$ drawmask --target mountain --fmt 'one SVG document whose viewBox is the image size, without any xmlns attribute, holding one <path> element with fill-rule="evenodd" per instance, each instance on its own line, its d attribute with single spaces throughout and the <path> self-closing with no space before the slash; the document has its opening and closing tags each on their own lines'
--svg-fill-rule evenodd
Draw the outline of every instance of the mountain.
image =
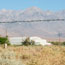
<svg viewBox="0 0 65 65">
<path fill-rule="evenodd" d="M 39 8 L 35 7 L 30 7 L 32 8 L 28 8 L 25 10 L 8 10 L 4 9 L 0 10 L 0 21 L 12 21 L 17 20 L 17 21 L 21 20 L 25 20 L 36 19 L 45 19 L 58 18 L 65 18 L 65 10 L 54 12 L 47 10 L 48 11 L 44 11 Z"/>
<path fill-rule="evenodd" d="M 60 33 L 62 38 L 65 38 L 65 21 L 56 21 L 46 22 L 42 21 L 44 22 L 24 22 L 26 23 L 22 22 L 21 24 L 17 23 L 1 24 L 0 22 L 0 30 L 1 32 L 0 35 L 6 35 L 2 32 L 5 32 L 6 28 L 7 29 L 9 37 L 10 36 L 39 36 L 45 38 L 58 38 L 59 37 L 58 34 Z M 44 11 L 39 8 L 35 7 L 30 7 L 32 8 L 28 8 L 25 10 L 8 10 L 4 9 L 0 10 L 0 21 L 3 22 L 4 21 L 5 22 L 10 21 L 8 22 L 13 21 L 13 22 L 16 21 L 28 20 L 32 20 L 47 19 L 57 19 L 57 18 L 61 19 L 65 18 L 65 10 L 54 12 L 47 10 L 48 11 Z M 2 29 L 4 31 L 1 31 Z"/>
</svg>

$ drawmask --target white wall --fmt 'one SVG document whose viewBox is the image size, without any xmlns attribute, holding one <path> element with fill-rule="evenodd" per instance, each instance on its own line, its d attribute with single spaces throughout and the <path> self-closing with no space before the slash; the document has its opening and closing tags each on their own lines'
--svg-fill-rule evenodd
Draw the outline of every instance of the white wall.
<svg viewBox="0 0 65 65">
<path fill-rule="evenodd" d="M 48 43 L 46 40 L 39 37 L 30 37 L 30 39 L 35 41 L 36 45 L 51 45 L 51 43 Z"/>
<path fill-rule="evenodd" d="M 16 45 L 20 45 L 22 40 L 22 37 L 11 37 L 10 39 L 9 37 L 9 41 L 13 46 L 13 44 Z"/>
</svg>

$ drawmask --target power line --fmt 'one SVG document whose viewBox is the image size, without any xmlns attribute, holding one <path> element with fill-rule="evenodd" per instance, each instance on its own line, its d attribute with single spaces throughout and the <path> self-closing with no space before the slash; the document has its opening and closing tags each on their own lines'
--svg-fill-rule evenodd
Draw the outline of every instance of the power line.
<svg viewBox="0 0 65 65">
<path fill-rule="evenodd" d="M 28 20 L 16 21 L 10 21 L 0 22 L 1 23 L 12 23 L 23 22 L 40 22 L 47 21 L 45 22 L 56 21 L 65 21 L 65 19 L 45 19 L 41 20 L 42 19 L 38 20 Z"/>
</svg>

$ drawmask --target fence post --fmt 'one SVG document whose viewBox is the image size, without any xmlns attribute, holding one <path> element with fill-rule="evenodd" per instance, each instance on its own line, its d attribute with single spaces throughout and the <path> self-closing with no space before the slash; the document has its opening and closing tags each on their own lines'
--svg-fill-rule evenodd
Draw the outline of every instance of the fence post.
<svg viewBox="0 0 65 65">
<path fill-rule="evenodd" d="M 5 42 L 4 47 L 5 48 L 7 48 L 7 44 Z"/>
</svg>

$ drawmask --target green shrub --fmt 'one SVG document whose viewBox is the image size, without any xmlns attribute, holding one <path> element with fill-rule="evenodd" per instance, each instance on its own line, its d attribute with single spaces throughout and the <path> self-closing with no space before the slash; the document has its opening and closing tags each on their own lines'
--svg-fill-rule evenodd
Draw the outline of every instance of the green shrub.
<svg viewBox="0 0 65 65">
<path fill-rule="evenodd" d="M 22 45 L 28 46 L 29 45 L 35 45 L 35 43 L 32 39 L 31 41 L 29 37 L 25 39 L 22 43 Z"/>
<path fill-rule="evenodd" d="M 50 42 L 54 45 L 61 45 L 61 42 Z"/>
<path fill-rule="evenodd" d="M 65 42 L 50 42 L 54 45 L 65 45 Z"/>
<path fill-rule="evenodd" d="M 65 42 L 61 43 L 64 45 L 65 45 Z"/>
<path fill-rule="evenodd" d="M 9 46 L 10 44 L 8 38 L 9 37 L 0 37 L 0 44 L 5 44 L 6 42 Z"/>
</svg>

